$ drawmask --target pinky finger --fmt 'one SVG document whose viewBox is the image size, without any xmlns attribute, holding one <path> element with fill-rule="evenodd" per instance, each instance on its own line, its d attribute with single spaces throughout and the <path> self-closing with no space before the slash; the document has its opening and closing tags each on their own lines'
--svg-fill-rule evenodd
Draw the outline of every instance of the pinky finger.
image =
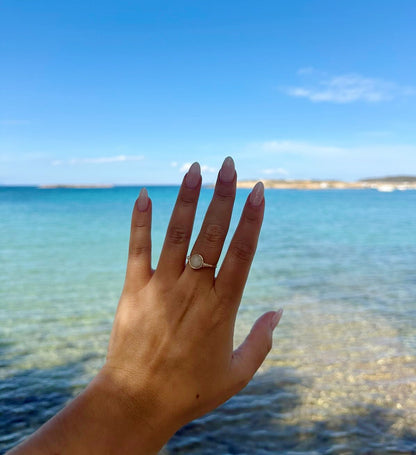
<svg viewBox="0 0 416 455">
<path fill-rule="evenodd" d="M 256 249 L 264 212 L 264 187 L 262 183 L 258 182 L 253 189 L 246 202 L 240 221 L 232 239 L 226 255 L 217 277 L 215 285 L 217 295 L 228 303 L 233 302 L 233 307 L 229 309 L 236 313 L 238 308 L 254 255 Z"/>
<path fill-rule="evenodd" d="M 151 225 L 152 205 L 146 189 L 142 188 L 134 206 L 132 216 L 130 238 L 127 268 L 124 289 L 128 292 L 138 292 L 150 279 L 152 274 L 151 267 Z"/>
</svg>

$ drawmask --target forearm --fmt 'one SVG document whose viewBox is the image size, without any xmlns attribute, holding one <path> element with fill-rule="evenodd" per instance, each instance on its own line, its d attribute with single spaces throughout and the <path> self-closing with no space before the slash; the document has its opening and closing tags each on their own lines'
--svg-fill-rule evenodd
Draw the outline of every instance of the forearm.
<svg viewBox="0 0 416 455">
<path fill-rule="evenodd" d="M 122 397 L 119 390 L 102 376 L 98 375 L 87 388 L 59 413 L 19 446 L 10 451 L 6 455 L 67 455 L 74 454 L 78 455 L 103 454 L 107 455 L 116 454 L 152 455 L 157 453 L 177 429 L 158 418 L 154 410 L 148 409 L 148 403 L 144 403 L 142 410 L 136 401 L 132 402 L 127 396 Z"/>
</svg>

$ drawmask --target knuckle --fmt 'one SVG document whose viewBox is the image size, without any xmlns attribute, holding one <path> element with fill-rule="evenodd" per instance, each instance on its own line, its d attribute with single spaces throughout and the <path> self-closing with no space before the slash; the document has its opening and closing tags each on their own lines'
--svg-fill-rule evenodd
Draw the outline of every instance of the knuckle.
<svg viewBox="0 0 416 455">
<path fill-rule="evenodd" d="M 185 207 L 194 205 L 195 203 L 195 192 L 181 191 L 179 198 L 181 205 L 185 206 Z"/>
<path fill-rule="evenodd" d="M 134 244 L 129 247 L 129 255 L 132 257 L 136 257 L 140 256 L 144 254 L 148 254 L 150 251 L 150 247 L 147 245 L 142 245 Z"/>
<path fill-rule="evenodd" d="M 239 242 L 234 242 L 230 247 L 232 253 L 235 258 L 242 262 L 249 262 L 251 261 L 254 254 L 254 250 L 253 246 L 252 246 L 247 243 L 242 241 L 237 241 Z"/>
<path fill-rule="evenodd" d="M 211 224 L 207 226 L 203 235 L 204 240 L 209 244 L 216 244 L 222 241 L 225 237 L 225 230 L 223 226 L 216 224 Z"/>
<path fill-rule="evenodd" d="M 227 186 L 222 186 L 217 187 L 215 191 L 215 198 L 220 202 L 227 202 L 234 197 L 234 189 Z"/>
<path fill-rule="evenodd" d="M 251 224 L 258 224 L 259 220 L 259 218 L 258 213 L 253 210 L 252 210 L 249 209 L 244 212 L 244 219 L 246 223 Z"/>
<path fill-rule="evenodd" d="M 168 230 L 167 235 L 167 239 L 170 243 L 175 244 L 182 244 L 189 240 L 190 236 L 188 232 L 184 227 L 180 226 L 171 226 Z"/>
<path fill-rule="evenodd" d="M 139 229 L 146 228 L 148 226 L 147 223 L 146 224 L 143 220 L 139 220 L 139 219 L 135 221 L 133 225 L 135 227 L 133 228 Z"/>
</svg>

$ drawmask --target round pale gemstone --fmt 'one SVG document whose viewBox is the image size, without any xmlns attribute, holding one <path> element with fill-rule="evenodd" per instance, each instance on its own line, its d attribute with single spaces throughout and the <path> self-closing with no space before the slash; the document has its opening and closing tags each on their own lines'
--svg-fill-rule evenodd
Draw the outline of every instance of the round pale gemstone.
<svg viewBox="0 0 416 455">
<path fill-rule="evenodd" d="M 197 254 L 193 254 L 190 258 L 189 262 L 191 267 L 195 269 L 199 269 L 203 267 L 203 259 L 201 255 Z"/>
</svg>

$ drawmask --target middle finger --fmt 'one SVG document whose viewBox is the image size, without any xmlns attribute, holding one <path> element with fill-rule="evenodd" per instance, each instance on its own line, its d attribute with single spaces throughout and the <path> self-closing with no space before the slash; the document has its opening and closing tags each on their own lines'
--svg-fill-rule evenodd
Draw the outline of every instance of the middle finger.
<svg viewBox="0 0 416 455">
<path fill-rule="evenodd" d="M 235 198 L 236 188 L 236 175 L 234 163 L 231 157 L 227 157 L 224 162 L 218 175 L 213 197 L 206 214 L 200 232 L 190 255 L 197 254 L 201 255 L 205 263 L 209 264 L 216 265 L 219 259 L 228 230 Z M 202 270 L 193 270 L 188 263 L 184 273 L 186 275 L 198 273 L 202 277 L 209 273 L 214 276 L 214 268 L 205 268 Z"/>
</svg>

